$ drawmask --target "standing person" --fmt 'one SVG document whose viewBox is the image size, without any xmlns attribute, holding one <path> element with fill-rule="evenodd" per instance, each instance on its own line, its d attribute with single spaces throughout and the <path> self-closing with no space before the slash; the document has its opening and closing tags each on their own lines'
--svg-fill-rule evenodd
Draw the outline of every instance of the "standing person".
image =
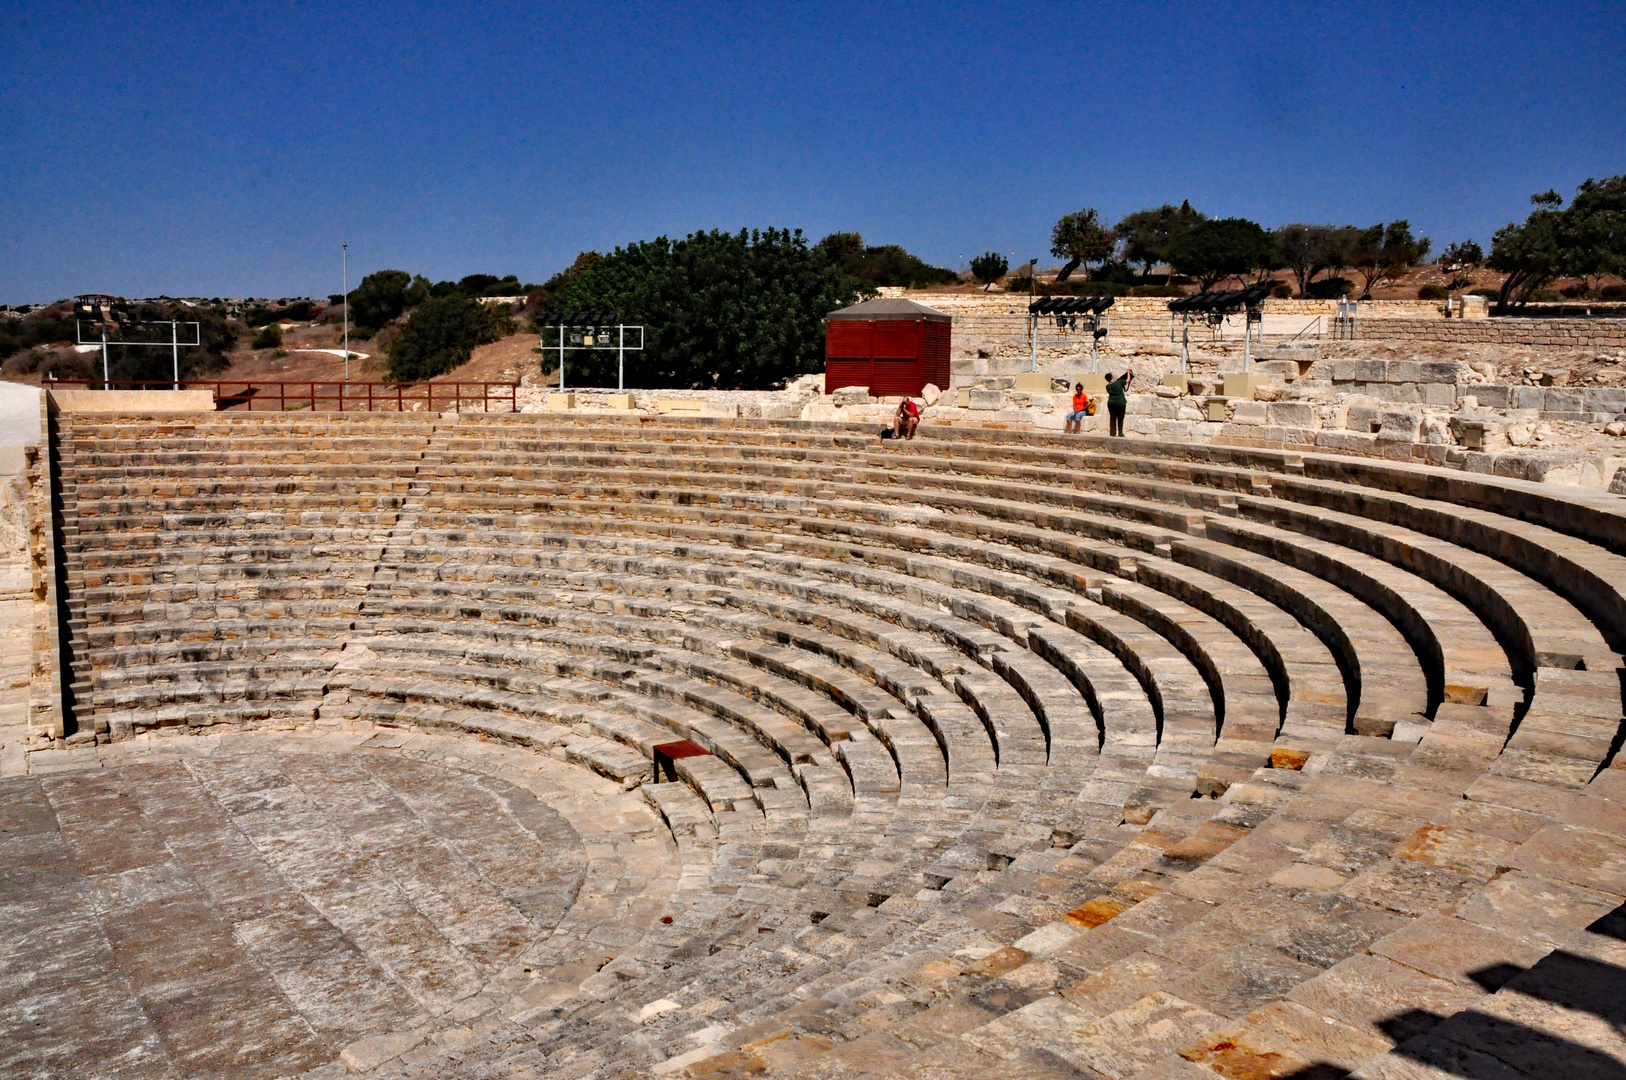
<svg viewBox="0 0 1626 1080">
<path fill-rule="evenodd" d="M 1123 375 L 1115 379 L 1111 371 L 1107 375 L 1107 388 L 1109 419 L 1109 435 L 1116 437 L 1124 437 L 1124 419 L 1127 408 L 1127 390 L 1134 377 L 1133 371 L 1127 369 Z"/>
<path fill-rule="evenodd" d="M 894 420 L 893 437 L 910 439 L 914 437 L 920 416 L 919 406 L 910 397 L 906 397 L 900 403 Z"/>
<path fill-rule="evenodd" d="M 1074 392 L 1072 398 L 1072 406 L 1066 418 L 1066 433 L 1082 433 L 1082 421 L 1090 412 L 1089 408 L 1090 400 L 1084 389 L 1082 382 L 1075 384 Z"/>
</svg>

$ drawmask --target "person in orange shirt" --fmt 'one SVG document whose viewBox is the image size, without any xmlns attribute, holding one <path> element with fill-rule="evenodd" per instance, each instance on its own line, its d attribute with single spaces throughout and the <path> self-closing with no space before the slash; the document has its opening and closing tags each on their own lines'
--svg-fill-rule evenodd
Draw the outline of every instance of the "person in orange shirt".
<svg viewBox="0 0 1626 1080">
<path fill-rule="evenodd" d="M 1075 384 L 1071 409 L 1066 418 L 1066 433 L 1082 433 L 1082 421 L 1089 413 L 1090 400 L 1084 389 L 1082 382 Z"/>
</svg>

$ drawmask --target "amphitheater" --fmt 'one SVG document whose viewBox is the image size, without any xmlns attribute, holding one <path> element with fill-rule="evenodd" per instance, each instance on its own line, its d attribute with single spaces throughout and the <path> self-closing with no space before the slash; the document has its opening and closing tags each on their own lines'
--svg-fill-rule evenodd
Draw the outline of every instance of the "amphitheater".
<svg viewBox="0 0 1626 1080">
<path fill-rule="evenodd" d="M 712 1077 L 903 1078 L 1621 1077 L 1626 1074 L 1626 776 L 1619 764 L 1626 615 L 1626 499 L 1597 492 L 1333 454 L 928 426 L 908 444 L 840 424 L 567 413 L 541 415 L 53 413 L 47 451 L 35 459 L 34 592 L 40 611 L 29 735 L 9 745 L 0 786 L 0 1073 L 8 1077 Z"/>
</svg>

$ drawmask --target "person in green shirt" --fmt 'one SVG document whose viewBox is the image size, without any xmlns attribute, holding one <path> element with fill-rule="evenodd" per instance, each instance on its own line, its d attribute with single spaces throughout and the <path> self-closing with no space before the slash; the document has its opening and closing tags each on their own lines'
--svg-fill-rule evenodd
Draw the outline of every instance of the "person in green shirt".
<svg viewBox="0 0 1626 1080">
<path fill-rule="evenodd" d="M 1114 374 L 1108 371 L 1106 388 L 1109 417 L 1109 435 L 1119 437 L 1124 437 L 1124 419 L 1127 408 L 1127 390 L 1134 377 L 1133 370 L 1126 370 L 1121 377 L 1114 378 Z"/>
</svg>

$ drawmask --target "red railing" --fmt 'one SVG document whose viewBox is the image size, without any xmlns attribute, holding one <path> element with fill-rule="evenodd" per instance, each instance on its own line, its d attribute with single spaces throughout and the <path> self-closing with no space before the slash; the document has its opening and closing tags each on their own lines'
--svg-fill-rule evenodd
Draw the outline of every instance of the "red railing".
<svg viewBox="0 0 1626 1080">
<path fill-rule="evenodd" d="M 292 382 L 247 380 L 118 381 L 46 379 L 43 387 L 131 390 L 209 389 L 214 392 L 217 410 L 262 411 L 342 411 L 441 412 L 448 411 L 518 412 L 517 383 L 461 382 L 429 382 L 406 384 L 379 382 Z"/>
</svg>

